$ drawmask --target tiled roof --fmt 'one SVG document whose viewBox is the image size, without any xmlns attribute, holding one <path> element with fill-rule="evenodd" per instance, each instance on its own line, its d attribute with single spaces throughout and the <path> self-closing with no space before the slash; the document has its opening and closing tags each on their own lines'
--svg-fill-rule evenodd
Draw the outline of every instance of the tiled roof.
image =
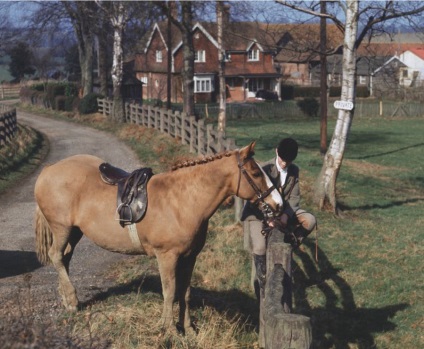
<svg viewBox="0 0 424 349">
<path fill-rule="evenodd" d="M 412 48 L 408 50 L 411 52 L 420 58 L 424 60 L 424 47 L 420 48 Z"/>
</svg>

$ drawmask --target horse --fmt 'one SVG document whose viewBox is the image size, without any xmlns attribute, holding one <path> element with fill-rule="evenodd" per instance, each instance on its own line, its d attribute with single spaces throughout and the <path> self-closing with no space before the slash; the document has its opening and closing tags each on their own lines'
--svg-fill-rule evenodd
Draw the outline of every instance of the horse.
<svg viewBox="0 0 424 349">
<path fill-rule="evenodd" d="M 69 278 L 69 266 L 75 247 L 83 235 L 105 250 L 127 254 L 145 254 L 156 257 L 162 286 L 163 306 L 160 324 L 166 330 L 174 326 L 173 305 L 176 296 L 179 304 L 179 323 L 183 330 L 191 327 L 189 306 L 190 282 L 197 256 L 204 246 L 208 227 L 208 221 L 224 200 L 230 196 L 235 196 L 258 203 L 264 211 L 276 213 L 282 205 L 281 196 L 253 157 L 255 142 L 251 142 L 248 146 L 180 164 L 171 170 L 153 175 L 147 183 L 148 204 L 144 217 L 136 223 L 132 233 L 116 219 L 117 187 L 103 182 L 98 169 L 104 160 L 91 155 L 74 155 L 44 168 L 37 179 L 34 190 L 36 202 L 35 217 L 36 251 L 41 264 L 52 263 L 58 273 L 59 291 L 64 307 L 70 311 L 76 311 L 79 305 L 76 291 Z"/>
</svg>

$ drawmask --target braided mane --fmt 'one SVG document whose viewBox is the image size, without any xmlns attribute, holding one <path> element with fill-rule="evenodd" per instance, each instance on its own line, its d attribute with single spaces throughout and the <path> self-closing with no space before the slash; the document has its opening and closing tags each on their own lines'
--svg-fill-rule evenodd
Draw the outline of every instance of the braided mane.
<svg viewBox="0 0 424 349">
<path fill-rule="evenodd" d="M 181 168 L 193 166 L 206 163 L 211 162 L 215 160 L 220 159 L 224 157 L 229 157 L 235 152 L 233 151 L 227 151 L 210 156 L 206 156 L 202 158 L 198 159 L 187 160 L 183 160 L 174 164 L 171 168 L 172 172 Z"/>
</svg>

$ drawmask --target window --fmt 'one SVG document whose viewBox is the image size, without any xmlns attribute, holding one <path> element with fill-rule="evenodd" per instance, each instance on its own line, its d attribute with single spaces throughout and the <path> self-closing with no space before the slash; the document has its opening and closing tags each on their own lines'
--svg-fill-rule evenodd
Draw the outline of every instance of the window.
<svg viewBox="0 0 424 349">
<path fill-rule="evenodd" d="M 236 83 L 235 78 L 228 78 L 226 79 L 226 83 L 230 88 L 234 88 L 236 85 Z"/>
<path fill-rule="evenodd" d="M 148 83 L 148 77 L 141 77 L 140 80 L 144 85 L 147 85 Z"/>
<path fill-rule="evenodd" d="M 259 90 L 264 89 L 264 83 L 263 79 L 258 79 L 250 78 L 248 84 L 248 88 L 250 92 L 256 92 Z"/>
<path fill-rule="evenodd" d="M 259 50 L 253 50 L 253 49 L 248 51 L 248 61 L 258 61 L 259 59 Z"/>
<path fill-rule="evenodd" d="M 198 62 L 205 62 L 206 60 L 205 54 L 205 50 L 199 50 L 195 52 L 195 60 L 193 61 Z"/>
<path fill-rule="evenodd" d="M 227 62 L 231 62 L 231 53 L 227 52 L 225 52 L 224 55 L 224 61 Z"/>
<path fill-rule="evenodd" d="M 162 51 L 158 50 L 156 52 L 156 62 L 162 62 Z"/>
<path fill-rule="evenodd" d="M 408 77 L 408 71 L 409 70 L 406 69 L 402 70 L 402 75 L 405 79 L 406 78 Z"/>
<path fill-rule="evenodd" d="M 212 92 L 214 89 L 212 79 L 211 77 L 194 77 L 194 92 L 197 93 L 205 93 Z"/>
</svg>

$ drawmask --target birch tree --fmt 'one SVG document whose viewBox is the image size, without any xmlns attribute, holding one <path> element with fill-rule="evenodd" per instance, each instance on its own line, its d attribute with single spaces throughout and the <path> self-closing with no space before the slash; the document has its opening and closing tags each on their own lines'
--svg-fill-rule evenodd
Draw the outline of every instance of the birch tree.
<svg viewBox="0 0 424 349">
<path fill-rule="evenodd" d="M 383 30 L 383 25 L 387 22 L 401 17 L 413 24 L 424 10 L 423 4 L 419 2 L 385 1 L 375 1 L 363 2 L 361 8 L 359 0 L 349 0 L 336 2 L 343 11 L 339 13 L 321 13 L 311 10 L 311 3 L 290 1 L 275 0 L 280 4 L 313 16 L 324 17 L 334 22 L 339 29 L 344 33 L 343 50 L 341 101 L 351 102 L 355 106 L 356 72 L 356 50 L 368 33 L 371 37 L 374 32 Z M 338 175 L 340 171 L 354 114 L 355 108 L 351 110 L 339 110 L 335 127 L 329 147 L 325 155 L 322 168 L 316 184 L 315 199 L 321 210 L 328 204 L 334 213 L 338 213 L 336 193 L 336 184 Z M 358 33 L 358 23 L 361 23 L 361 29 Z"/>
<path fill-rule="evenodd" d="M 125 107 L 122 92 L 122 87 L 124 74 L 123 67 L 124 60 L 123 39 L 125 28 L 130 16 L 130 12 L 129 8 L 130 2 L 116 1 L 111 2 L 101 1 L 96 1 L 97 4 L 102 11 L 106 14 L 110 21 L 113 29 L 113 55 L 111 75 L 113 86 L 113 114 L 113 119 L 118 122 L 125 122 Z"/>
</svg>

